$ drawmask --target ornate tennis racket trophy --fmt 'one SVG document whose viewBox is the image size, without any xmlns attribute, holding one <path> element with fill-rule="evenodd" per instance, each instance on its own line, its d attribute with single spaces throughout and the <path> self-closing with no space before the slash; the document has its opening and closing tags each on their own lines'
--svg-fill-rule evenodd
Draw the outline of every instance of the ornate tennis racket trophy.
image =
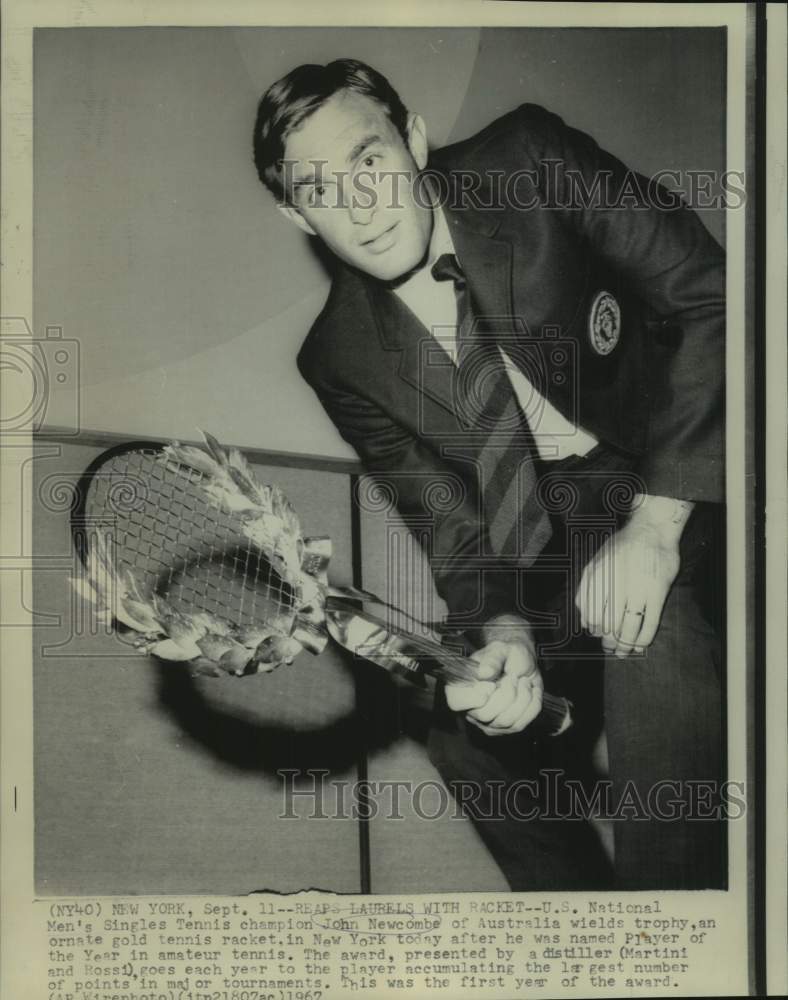
<svg viewBox="0 0 788 1000">
<path fill-rule="evenodd" d="M 391 623 L 393 606 L 358 588 L 332 586 L 327 573 L 333 546 L 327 537 L 303 537 L 297 512 L 276 485 L 261 485 L 238 449 L 226 449 L 205 433 L 206 449 L 178 444 L 116 448 L 100 457 L 83 476 L 79 514 L 75 521 L 75 540 L 85 571 L 70 582 L 94 607 L 96 620 L 128 634 L 135 649 L 162 659 L 186 662 L 193 672 L 216 677 L 243 676 L 268 670 L 306 651 L 317 655 L 331 638 L 359 658 L 415 679 L 426 674 L 448 682 L 465 683 L 483 679 L 478 662 L 458 650 L 426 636 L 423 624 L 412 630 Z M 571 726 L 571 709 L 566 699 L 545 694 L 541 713 L 532 725 L 545 733 L 558 734 Z"/>
</svg>

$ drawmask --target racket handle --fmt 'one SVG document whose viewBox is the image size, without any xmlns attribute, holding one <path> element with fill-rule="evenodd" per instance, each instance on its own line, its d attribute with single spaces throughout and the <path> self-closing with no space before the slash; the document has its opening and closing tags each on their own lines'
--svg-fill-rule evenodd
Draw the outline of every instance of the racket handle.
<svg viewBox="0 0 788 1000">
<path fill-rule="evenodd" d="M 356 595 L 362 592 L 354 591 L 352 604 L 344 594 L 330 594 L 326 623 L 329 633 L 339 644 L 353 653 L 389 670 L 399 666 L 412 676 L 424 674 L 452 683 L 496 680 L 500 673 L 495 677 L 483 676 L 478 662 L 461 652 L 456 646 L 421 637 L 416 634 L 392 629 L 386 621 L 369 612 L 362 613 L 356 605 Z M 544 693 L 542 710 L 528 728 L 549 735 L 560 735 L 572 725 L 572 705 L 566 698 Z M 361 594 L 366 599 L 378 604 L 382 603 L 373 595 Z M 456 636 L 453 641 L 462 642 L 461 637 Z"/>
<path fill-rule="evenodd" d="M 478 662 L 471 658 L 455 653 L 444 647 L 434 659 L 423 664 L 424 672 L 450 683 L 468 683 L 483 680 L 497 680 L 501 675 L 502 671 L 495 677 L 481 676 Z M 541 712 L 527 728 L 534 728 L 544 735 L 559 735 L 569 729 L 573 722 L 571 701 L 563 697 L 544 692 Z"/>
</svg>

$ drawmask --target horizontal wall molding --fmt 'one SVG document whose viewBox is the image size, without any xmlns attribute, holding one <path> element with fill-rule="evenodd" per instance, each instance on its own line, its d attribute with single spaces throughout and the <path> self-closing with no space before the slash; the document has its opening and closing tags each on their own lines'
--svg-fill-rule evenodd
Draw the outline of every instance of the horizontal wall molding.
<svg viewBox="0 0 788 1000">
<path fill-rule="evenodd" d="M 260 449 L 244 446 L 239 449 L 250 462 L 258 464 L 320 471 L 351 475 L 358 475 L 364 471 L 361 463 L 343 459 L 300 453 Z M 70 429 L 61 427 L 49 427 L 36 432 L 32 436 L 35 441 L 109 448 L 126 442 L 159 443 L 170 439 L 165 436 L 159 437 L 87 429 L 76 432 Z M 189 445 L 202 446 L 203 441 L 179 439 L 180 443 Z M 221 441 L 222 445 L 233 446 L 231 442 Z"/>
</svg>

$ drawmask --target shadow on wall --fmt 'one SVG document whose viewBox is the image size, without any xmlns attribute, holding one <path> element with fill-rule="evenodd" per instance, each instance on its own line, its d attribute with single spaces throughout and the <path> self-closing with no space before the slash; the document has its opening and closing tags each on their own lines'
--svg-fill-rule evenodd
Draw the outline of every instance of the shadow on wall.
<svg viewBox="0 0 788 1000">
<path fill-rule="evenodd" d="M 366 751 L 371 754 L 384 750 L 402 736 L 409 736 L 423 743 L 426 739 L 428 716 L 418 704 L 414 706 L 407 690 L 400 689 L 381 668 L 353 661 L 351 655 L 339 652 L 346 666 L 352 673 L 359 697 L 357 709 L 324 725 L 294 729 L 292 725 L 274 725 L 246 717 L 213 695 L 223 687 L 223 682 L 194 680 L 187 671 L 156 661 L 159 702 L 185 732 L 222 762 L 239 769 L 275 775 L 278 770 L 291 769 L 300 771 L 323 770 L 340 773 L 352 768 Z M 228 683 L 242 686 L 245 679 L 236 679 Z"/>
</svg>

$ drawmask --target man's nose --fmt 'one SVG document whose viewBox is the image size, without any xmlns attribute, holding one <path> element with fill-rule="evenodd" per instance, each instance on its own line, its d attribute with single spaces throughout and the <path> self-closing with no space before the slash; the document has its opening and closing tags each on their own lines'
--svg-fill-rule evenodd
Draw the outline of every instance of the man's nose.
<svg viewBox="0 0 788 1000">
<path fill-rule="evenodd" d="M 354 224 L 363 225 L 368 225 L 373 219 L 375 212 L 375 205 L 366 206 L 354 203 L 352 199 L 349 205 L 349 212 L 351 220 Z"/>
<path fill-rule="evenodd" d="M 364 189 L 352 189 L 348 195 L 347 206 L 351 220 L 354 224 L 363 225 L 368 225 L 373 219 L 378 206 L 378 192 L 365 187 Z"/>
</svg>

